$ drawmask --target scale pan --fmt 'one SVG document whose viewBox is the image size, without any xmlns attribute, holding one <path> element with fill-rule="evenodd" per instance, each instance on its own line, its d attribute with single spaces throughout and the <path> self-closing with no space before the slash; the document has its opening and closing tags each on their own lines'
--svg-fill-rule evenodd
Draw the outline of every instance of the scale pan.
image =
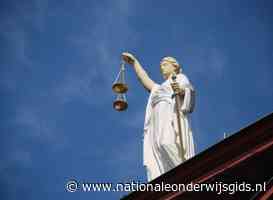
<svg viewBox="0 0 273 200">
<path fill-rule="evenodd" d="M 127 84 L 121 83 L 117 83 L 113 84 L 112 88 L 114 92 L 119 93 L 126 93 L 128 89 L 128 88 Z"/>
<path fill-rule="evenodd" d="M 127 109 L 128 105 L 126 101 L 120 100 L 116 100 L 115 102 L 114 100 L 113 106 L 115 110 L 119 111 L 123 111 Z"/>
</svg>

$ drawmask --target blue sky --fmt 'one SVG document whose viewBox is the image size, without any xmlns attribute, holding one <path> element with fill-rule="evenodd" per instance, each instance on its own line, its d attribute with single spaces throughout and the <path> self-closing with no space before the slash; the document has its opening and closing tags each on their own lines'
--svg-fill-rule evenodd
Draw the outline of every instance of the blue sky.
<svg viewBox="0 0 273 200">
<path fill-rule="evenodd" d="M 115 96 L 111 89 L 112 84 L 119 69 L 121 52 L 126 51 L 134 53 L 152 78 L 159 83 L 163 81 L 159 72 L 159 61 L 164 56 L 175 56 L 183 65 L 183 69 L 197 90 L 197 103 L 195 112 L 190 116 L 197 152 L 200 152 L 222 140 L 224 132 L 230 135 L 267 114 L 273 111 L 273 30 L 272 1 L 230 1 L 226 0 L 192 1 L 147 1 L 141 0 L 91 1 L 3 0 L 0 4 L 0 88 L 1 101 L 0 130 L 1 136 L 0 149 L 0 195 L 8 199 L 117 199 L 124 194 L 107 192 L 87 193 L 82 192 L 68 193 L 65 189 L 65 183 L 71 179 L 93 182 L 113 182 L 146 181 L 146 175 L 142 163 L 142 134 L 145 108 L 148 94 L 139 83 L 131 67 L 126 67 L 126 80 L 129 86 L 127 97 L 129 105 L 127 112 L 117 112 L 113 110 L 112 105 Z"/>
</svg>

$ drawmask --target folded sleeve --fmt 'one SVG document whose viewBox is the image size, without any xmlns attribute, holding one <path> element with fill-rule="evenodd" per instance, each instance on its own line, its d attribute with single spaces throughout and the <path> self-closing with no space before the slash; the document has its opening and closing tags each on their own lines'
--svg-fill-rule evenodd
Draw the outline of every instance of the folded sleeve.
<svg viewBox="0 0 273 200">
<path fill-rule="evenodd" d="M 188 113 L 190 112 L 191 100 L 191 93 L 190 88 L 186 87 L 185 90 L 184 100 L 182 104 L 182 107 L 181 108 L 183 113 Z"/>
<path fill-rule="evenodd" d="M 179 77 L 179 84 L 181 88 L 184 88 L 185 94 L 184 92 L 184 97 L 182 99 L 181 108 L 182 112 L 186 114 L 187 113 L 191 113 L 193 109 L 194 105 L 195 98 L 194 95 L 195 94 L 194 89 L 187 77 L 183 74 L 183 75 Z"/>
</svg>

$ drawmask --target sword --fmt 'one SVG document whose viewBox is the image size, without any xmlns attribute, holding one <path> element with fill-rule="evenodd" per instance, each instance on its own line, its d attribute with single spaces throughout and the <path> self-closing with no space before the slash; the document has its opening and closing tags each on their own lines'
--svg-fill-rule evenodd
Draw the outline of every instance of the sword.
<svg viewBox="0 0 273 200">
<path fill-rule="evenodd" d="M 180 112 L 181 104 L 179 93 L 178 93 L 175 91 L 174 90 L 175 103 L 177 119 L 178 130 L 179 134 L 177 135 L 179 135 L 179 139 L 181 146 L 180 150 L 181 152 L 181 158 L 183 157 L 184 153 L 183 143 L 182 139 L 182 135 L 181 120 Z M 172 76 L 173 83 L 176 83 L 176 78 L 177 78 L 175 73 L 173 73 Z"/>
</svg>

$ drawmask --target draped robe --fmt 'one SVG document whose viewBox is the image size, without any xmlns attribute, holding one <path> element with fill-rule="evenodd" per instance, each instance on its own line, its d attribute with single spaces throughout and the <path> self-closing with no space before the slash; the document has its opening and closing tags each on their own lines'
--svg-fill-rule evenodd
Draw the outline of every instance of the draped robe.
<svg viewBox="0 0 273 200">
<path fill-rule="evenodd" d="M 191 92 L 193 88 L 187 77 L 180 72 L 177 76 L 176 80 L 180 86 L 185 88 L 185 95 L 181 99 L 180 117 L 182 133 L 182 143 L 183 155 L 181 155 L 181 146 L 178 134 L 177 116 L 175 106 L 175 98 L 173 98 L 173 91 L 170 84 L 172 82 L 171 77 L 163 82 L 161 85 L 155 83 L 150 93 L 146 109 L 144 126 L 143 149 L 143 161 L 147 174 L 148 181 L 152 180 L 190 158 L 195 155 L 192 131 L 189 123 L 188 116 L 190 109 L 191 103 L 193 103 Z"/>
</svg>

